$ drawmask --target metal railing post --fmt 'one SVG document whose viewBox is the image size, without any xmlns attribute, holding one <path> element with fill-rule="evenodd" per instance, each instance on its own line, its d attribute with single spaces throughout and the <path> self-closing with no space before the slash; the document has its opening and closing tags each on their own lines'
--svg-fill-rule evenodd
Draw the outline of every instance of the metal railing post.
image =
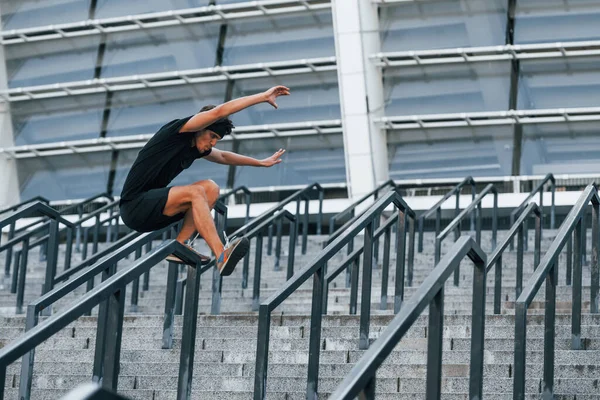
<svg viewBox="0 0 600 400">
<path fill-rule="evenodd" d="M 23 314 L 23 308 L 24 294 L 26 278 L 27 265 L 29 246 L 29 238 L 23 242 L 21 253 L 21 261 L 19 266 L 18 279 L 17 289 L 16 308 L 16 314 Z"/>
<path fill-rule="evenodd" d="M 71 227 L 67 227 L 66 230 L 66 247 L 64 263 L 64 269 L 62 270 L 67 270 L 71 267 L 73 244 L 73 230 Z"/>
<path fill-rule="evenodd" d="M 542 387 L 542 394 L 543 398 L 553 398 L 554 376 L 555 342 L 555 328 L 556 299 L 557 271 L 556 264 L 554 264 L 546 277 L 545 317 L 544 342 L 544 363 Z"/>
<path fill-rule="evenodd" d="M 583 235 L 583 218 L 580 218 L 575 227 L 574 236 L 574 251 L 573 274 L 572 297 L 572 350 L 580 350 L 582 345 L 581 340 L 581 310 L 582 306 L 581 302 L 582 296 L 582 271 Z"/>
<path fill-rule="evenodd" d="M 140 281 L 140 277 L 138 277 L 133 281 L 132 285 L 131 302 L 131 306 L 130 310 L 133 312 L 137 312 L 138 310 L 139 292 Z M 134 259 L 137 260 L 141 257 L 142 253 L 142 249 L 139 245 L 135 251 L 135 254 Z"/>
<path fill-rule="evenodd" d="M 455 213 L 454 218 L 458 217 L 460 213 L 460 191 L 457 191 L 456 196 Z M 461 226 L 459 223 L 456 227 L 455 232 L 455 242 L 457 241 L 461 234 Z"/>
<path fill-rule="evenodd" d="M 598 313 L 600 308 L 600 300 L 599 293 L 600 277 L 598 259 L 599 261 L 599 244 L 600 236 L 599 232 L 600 226 L 600 204 L 593 204 L 592 213 L 592 245 L 591 262 L 590 269 L 591 267 L 590 300 L 590 313 Z"/>
<path fill-rule="evenodd" d="M 570 234 L 567 243 L 566 265 L 566 284 L 567 286 L 571 286 L 572 282 L 572 267 L 573 255 L 572 251 L 573 245 L 573 241 L 572 234 Z"/>
<path fill-rule="evenodd" d="M 427 359 L 426 386 L 426 399 L 440 399 L 441 393 L 442 363 L 442 354 L 444 311 L 444 287 L 442 286 L 431 302 L 429 308 Z"/>
<path fill-rule="evenodd" d="M 33 376 L 33 371 L 35 356 L 35 350 L 34 348 L 22 357 L 20 371 L 19 394 L 19 399 L 30 399 Z M 36 307 L 28 306 L 27 310 L 25 331 L 27 332 L 37 325 L 38 321 L 38 314 L 34 308 Z"/>
<path fill-rule="evenodd" d="M 279 272 L 280 268 L 281 249 L 282 241 L 282 230 L 283 218 L 279 218 L 276 223 L 276 236 L 275 251 L 274 270 Z"/>
<path fill-rule="evenodd" d="M 483 357 L 484 351 L 484 341 L 486 301 L 485 297 L 486 293 L 486 261 L 479 260 L 474 262 L 475 266 L 473 276 L 472 312 L 471 343 L 469 398 L 474 399 L 483 399 L 483 381 L 484 361 Z M 442 315 L 441 319 L 443 320 L 443 302 L 442 305 Z"/>
<path fill-rule="evenodd" d="M 524 228 L 522 224 L 518 229 L 517 238 L 517 253 L 516 276 L 516 289 L 515 287 L 516 298 L 518 298 L 522 291 L 523 272 L 524 250 Z"/>
<path fill-rule="evenodd" d="M 319 206 L 317 224 L 317 230 L 316 234 L 321 236 L 322 232 L 322 215 L 323 215 L 322 211 L 324 196 L 324 190 L 320 190 L 319 193 Z"/>
<path fill-rule="evenodd" d="M 372 265 L 373 261 L 373 245 L 374 247 L 373 235 L 375 227 L 372 219 L 365 228 L 364 233 L 363 268 L 362 281 L 361 306 L 360 317 L 360 328 L 359 349 L 364 350 L 369 348 L 369 333 L 371 298 Z"/>
<path fill-rule="evenodd" d="M 264 400 L 266 397 L 266 386 L 269 354 L 270 322 L 271 317 L 270 310 L 268 305 L 261 305 L 259 310 L 258 323 L 257 346 L 254 391 L 254 400 Z"/>
<path fill-rule="evenodd" d="M 380 310 L 387 310 L 387 301 L 388 281 L 389 275 L 390 253 L 391 227 L 385 230 L 384 235 L 384 245 L 383 249 L 384 253 L 383 256 L 382 273 L 381 296 L 380 306 Z"/>
<path fill-rule="evenodd" d="M 104 357 L 106 352 L 108 308 L 108 299 L 99 304 L 99 307 L 97 319 L 97 326 L 92 377 L 92 382 L 99 383 L 103 380 L 104 372 Z M 102 271 L 102 278 L 103 280 L 107 279 L 110 274 L 109 268 L 107 268 Z M 91 315 L 91 311 L 90 311 L 84 314 Z"/>
<path fill-rule="evenodd" d="M 177 400 L 188 400 L 191 396 L 193 372 L 195 349 L 198 308 L 199 300 L 200 278 L 200 271 L 201 265 L 197 264 L 195 267 L 187 266 L 187 270 L 185 308 L 185 313 L 183 317 L 182 338 L 178 379 L 177 394 Z"/>
<path fill-rule="evenodd" d="M 527 314 L 527 304 L 517 302 L 515 305 L 515 340 L 514 363 L 513 400 L 524 400 L 525 394 L 526 353 Z"/>
<path fill-rule="evenodd" d="M 56 274 L 57 263 L 58 255 L 58 226 L 59 224 L 57 220 L 51 220 L 50 223 L 48 243 L 48 248 L 47 261 L 44 286 L 42 294 L 46 293 L 53 289 L 54 285 L 54 278 Z M 47 308 L 48 312 L 50 312 L 50 308 Z"/>
<path fill-rule="evenodd" d="M 175 308 L 175 293 L 179 268 L 177 264 L 169 262 L 168 267 L 167 283 L 165 301 L 165 305 L 163 322 L 163 326 L 162 349 L 171 349 L 173 345 L 174 316 Z"/>
<path fill-rule="evenodd" d="M 294 274 L 295 249 L 294 243 L 295 241 L 294 233 L 295 235 L 295 225 L 299 223 L 296 219 L 294 222 L 290 221 L 290 227 L 289 232 L 290 232 L 288 248 L 288 256 L 287 273 L 286 278 L 287 280 L 291 279 Z"/>
<path fill-rule="evenodd" d="M 323 298 L 323 294 L 325 283 L 325 272 L 322 265 L 317 269 L 313 275 L 313 285 L 309 344 L 308 372 L 307 387 L 307 399 L 318 399 L 318 387 L 319 365 L 321 341 L 322 312 Z"/>
<path fill-rule="evenodd" d="M 404 287 L 405 265 L 406 237 L 406 226 L 407 224 L 405 212 L 399 210 L 396 234 L 396 266 L 394 304 L 394 314 L 397 314 L 401 309 L 404 298 Z"/>
<path fill-rule="evenodd" d="M 273 225 L 269 225 L 268 230 L 267 228 L 268 233 L 267 248 L 267 255 L 270 256 L 272 255 L 273 239 Z"/>
<path fill-rule="evenodd" d="M 120 364 L 121 344 L 125 301 L 125 286 L 118 291 L 110 295 L 107 301 L 107 313 L 105 335 L 106 333 L 106 348 L 111 350 L 104 353 L 104 371 L 102 383 L 102 387 L 117 391 Z"/>
<path fill-rule="evenodd" d="M 97 215 L 95 219 L 95 224 L 93 228 L 93 241 L 92 254 L 93 254 L 97 253 L 98 249 L 99 234 L 100 224 L 100 215 Z"/>
<path fill-rule="evenodd" d="M 502 280 L 502 255 L 497 260 L 495 265 L 494 292 L 494 314 L 499 315 L 501 312 L 501 302 Z"/>
<path fill-rule="evenodd" d="M 414 218 L 408 218 L 409 230 L 409 236 L 408 259 L 408 272 L 407 283 L 409 287 L 413 284 L 414 267 L 415 239 L 415 222 Z"/>
<path fill-rule="evenodd" d="M 13 294 L 17 293 L 18 279 L 19 273 L 21 266 L 21 256 L 23 248 L 14 252 L 14 263 L 12 276 L 11 283 L 10 293 Z M 22 245 L 23 247 L 24 245 L 24 241 Z"/>
<path fill-rule="evenodd" d="M 305 255 L 307 250 L 307 237 L 308 233 L 309 217 L 309 198 L 310 197 L 306 196 L 305 203 L 304 217 L 303 221 L 302 240 L 302 252 L 301 254 Z"/>
<path fill-rule="evenodd" d="M 12 247 L 9 247 L 6 252 L 5 271 L 5 276 L 8 276 L 10 273 L 10 267 L 12 260 L 13 251 Z M 9 241 L 14 238 L 15 230 L 15 222 L 10 223 L 9 231 L 7 241 Z M 1 235 L 1 230 L 0 233 Z"/>
<path fill-rule="evenodd" d="M 261 231 L 256 237 L 256 243 L 255 264 L 254 277 L 253 292 L 252 311 L 259 311 L 260 299 L 260 283 L 261 277 L 262 255 L 263 235 Z"/>
<path fill-rule="evenodd" d="M 419 235 L 418 240 L 418 252 L 421 253 L 423 252 L 424 240 L 424 218 L 421 216 L 418 220 L 418 231 Z"/>
</svg>

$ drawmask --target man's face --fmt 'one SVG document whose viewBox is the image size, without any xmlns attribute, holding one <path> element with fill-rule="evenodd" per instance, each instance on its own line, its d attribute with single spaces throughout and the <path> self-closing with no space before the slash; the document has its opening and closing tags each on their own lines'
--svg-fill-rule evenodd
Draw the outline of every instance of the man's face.
<svg viewBox="0 0 600 400">
<path fill-rule="evenodd" d="M 219 139 L 220 141 L 220 136 L 211 130 L 206 129 L 196 134 L 196 138 L 195 145 L 200 152 L 204 152 L 208 151 L 213 148 L 216 144 Z"/>
</svg>

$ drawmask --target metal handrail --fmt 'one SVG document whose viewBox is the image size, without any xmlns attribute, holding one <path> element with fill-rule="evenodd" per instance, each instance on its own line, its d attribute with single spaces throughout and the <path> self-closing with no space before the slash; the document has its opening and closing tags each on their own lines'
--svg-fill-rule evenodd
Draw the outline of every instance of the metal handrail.
<svg viewBox="0 0 600 400">
<path fill-rule="evenodd" d="M 83 214 L 83 206 L 84 206 L 100 198 L 104 197 L 110 200 L 110 201 L 114 201 L 114 197 L 105 192 L 100 194 L 95 195 L 82 201 L 69 206 L 59 211 L 60 214 L 63 215 L 75 209 L 78 209 L 79 218 L 81 218 Z M 26 230 L 40 223 L 45 222 L 44 220 L 38 220 L 40 221 L 35 221 L 16 230 L 15 233 L 18 233 Z"/>
<path fill-rule="evenodd" d="M 257 352 L 255 372 L 254 400 L 263 400 L 266 395 L 266 387 L 269 347 L 270 327 L 271 312 L 300 287 L 305 282 L 314 274 L 313 283 L 310 336 L 309 343 L 307 398 L 316 398 L 318 381 L 323 297 L 325 276 L 325 270 L 324 266 L 328 260 L 345 246 L 360 232 L 364 230 L 364 249 L 360 327 L 360 348 L 365 350 L 368 346 L 371 298 L 371 285 L 374 243 L 373 236 L 376 217 L 392 202 L 398 208 L 401 213 L 412 213 L 398 192 L 394 191 L 386 194 L 370 207 L 368 211 L 348 229 L 348 233 L 338 238 L 319 253 L 308 265 L 298 272 L 278 291 L 260 304 L 258 322 Z"/>
<path fill-rule="evenodd" d="M 100 305 L 96 338 L 96 349 L 94 363 L 94 379 L 102 382 L 103 386 L 112 390 L 117 389 L 125 299 L 125 287 L 165 259 L 170 254 L 174 254 L 187 263 L 188 280 L 181 352 L 181 359 L 178 378 L 178 398 L 185 398 L 185 394 L 191 392 L 193 365 L 198 307 L 198 296 L 200 272 L 204 262 L 193 251 L 173 240 L 163 244 L 128 268 L 116 273 L 64 311 L 49 318 L 0 350 L 0 389 L 5 387 L 7 369 L 9 365 L 34 349 L 40 344 L 95 307 Z M 114 270 L 114 265 L 107 261 L 101 265 L 106 269 L 110 268 Z M 4 388 L 0 392 L 0 400 L 4 399 Z"/>
<path fill-rule="evenodd" d="M 576 350 L 582 349 L 581 334 L 582 281 L 582 259 L 584 236 L 584 222 L 588 204 L 592 202 L 592 242 L 590 304 L 590 313 L 599 313 L 599 285 L 600 277 L 598 263 L 599 222 L 600 210 L 600 198 L 595 184 L 591 183 L 585 189 L 567 216 L 560 228 L 556 237 L 543 257 L 538 267 L 527 283 L 515 304 L 515 338 L 513 399 L 524 399 L 525 387 L 527 310 L 544 282 L 546 291 L 545 296 L 544 360 L 542 386 L 541 391 L 545 397 L 552 397 L 554 389 L 554 360 L 555 338 L 556 288 L 558 281 L 558 264 L 560 254 L 572 235 L 574 240 L 574 251 L 572 297 L 572 338 L 571 349 Z"/>
<path fill-rule="evenodd" d="M 435 268 L 379 337 L 353 368 L 349 374 L 329 398 L 333 400 L 350 400 L 358 396 L 362 399 L 369 400 L 375 399 L 375 383 L 377 370 L 426 308 L 429 305 L 429 321 L 427 333 L 428 346 L 427 353 L 426 399 L 439 399 L 441 394 L 442 370 L 442 350 L 444 311 L 444 287 L 451 274 L 459 267 L 461 261 L 467 256 L 475 263 L 473 283 L 473 311 L 471 331 L 471 341 L 469 399 L 481 399 L 483 390 L 484 342 L 485 317 L 486 273 L 486 255 L 472 238 L 463 235 L 453 246 L 449 253 L 437 264 Z"/>
<path fill-rule="evenodd" d="M 527 218 L 533 215 L 535 219 L 535 230 L 534 269 L 536 269 L 539 263 L 541 251 L 542 219 L 542 214 L 540 208 L 533 202 L 528 204 L 517 220 L 511 227 L 502 243 L 496 248 L 488 259 L 486 270 L 488 273 L 495 265 L 494 308 L 494 314 L 500 314 L 501 310 L 502 270 L 502 255 L 515 236 L 518 236 L 517 255 L 516 280 L 516 299 L 522 291 L 523 271 L 524 242 L 527 235 Z"/>
<path fill-rule="evenodd" d="M 54 303 L 70 294 L 84 283 L 88 283 L 101 273 L 104 281 L 115 272 L 116 268 L 106 268 L 116 264 L 132 252 L 136 252 L 136 258 L 140 258 L 142 252 L 137 252 L 147 243 L 158 237 L 171 227 L 158 231 L 142 234 L 133 232 L 117 243 L 111 249 L 107 249 L 102 257 L 94 257 L 97 261 L 86 260 L 79 265 L 55 278 L 55 283 L 66 281 L 63 285 L 52 290 L 31 302 L 27 307 L 26 324 L 26 331 L 33 329 L 38 323 L 40 313 L 51 308 Z M 35 355 L 35 349 L 30 351 L 22 357 L 19 391 L 19 398 L 30 399 Z M 87 291 L 91 291 L 94 287 L 88 284 Z M 78 275 L 74 276 L 77 271 Z"/>
<path fill-rule="evenodd" d="M 250 216 L 250 212 L 251 198 L 252 192 L 245 186 L 239 186 L 224 194 L 217 198 L 222 201 L 226 204 L 225 199 L 227 199 L 231 196 L 241 191 L 245 193 L 246 212 L 244 224 L 248 223 Z"/>
<path fill-rule="evenodd" d="M 57 211 L 41 201 L 38 201 L 27 206 L 20 208 L 19 210 L 0 220 L 0 229 L 4 226 L 11 225 L 11 229 L 17 220 L 28 217 L 37 216 L 45 216 L 50 218 L 49 225 L 48 252 L 46 259 L 46 271 L 45 282 L 43 288 L 43 293 L 52 289 L 52 281 L 56 272 L 58 256 L 59 223 L 65 225 L 71 234 L 75 225 L 61 216 Z M 6 268 L 10 269 L 10 264 L 7 259 Z M 12 247 L 8 249 L 12 251 Z"/>
<path fill-rule="evenodd" d="M 555 189 L 556 187 L 554 175 L 550 173 L 545 176 L 545 177 L 538 185 L 535 189 L 533 189 L 524 201 L 516 208 L 511 212 L 510 217 L 511 227 L 516 219 L 525 208 L 529 202 L 536 194 L 540 193 L 540 202 L 539 207 L 543 214 L 543 189 L 545 184 L 549 182 L 551 183 L 552 202 L 551 205 L 551 216 L 550 229 L 555 229 Z"/>
<path fill-rule="evenodd" d="M 476 237 L 475 241 L 480 246 L 481 242 L 482 202 L 486 195 L 492 193 L 494 197 L 493 201 L 492 218 L 492 236 L 491 243 L 492 251 L 496 249 L 497 239 L 498 191 L 492 184 L 488 184 L 473 201 L 470 205 L 466 208 L 440 233 L 436 236 L 435 247 L 435 254 L 434 258 L 436 265 L 441 257 L 441 247 L 444 240 L 452 230 L 456 229 L 465 218 L 476 209 L 476 226 L 475 231 Z M 460 267 L 454 269 L 454 285 L 459 286 Z M 441 213 L 440 208 L 436 212 Z"/>
<path fill-rule="evenodd" d="M 462 182 L 457 185 L 444 195 L 440 200 L 424 213 L 419 216 L 418 223 L 419 236 L 418 241 L 418 252 L 423 253 L 424 227 L 424 220 L 436 213 L 435 230 L 435 236 L 439 235 L 441 227 L 441 211 L 437 212 L 447 200 L 454 195 L 456 195 L 455 217 L 459 215 L 460 210 L 459 206 L 460 194 L 463 187 L 468 184 L 471 185 L 472 193 L 472 201 L 474 201 L 476 194 L 476 184 L 473 178 L 470 176 L 465 178 Z M 475 223 L 473 214 L 471 214 L 471 229 L 473 232 Z M 460 235 L 460 225 L 455 232 L 455 240 L 457 240 Z"/>
<path fill-rule="evenodd" d="M 324 193 L 323 187 L 317 183 L 313 183 L 297 191 L 265 212 L 256 217 L 234 232 L 231 236 L 241 236 L 253 229 L 275 213 L 281 210 L 291 202 L 296 201 L 296 213 L 295 236 L 297 241 L 299 233 L 300 217 L 300 206 L 302 201 L 305 200 L 305 205 L 303 221 L 302 242 L 302 254 L 306 254 L 307 244 L 309 208 L 309 200 L 308 193 L 315 189 L 319 191 L 319 210 L 317 224 L 317 234 L 321 235 L 322 208 Z M 242 288 L 247 288 L 247 281 L 249 265 L 249 254 L 244 259 L 242 278 Z M 268 232 L 270 236 L 272 231 Z"/>
<path fill-rule="evenodd" d="M 396 260 L 396 273 L 394 303 L 394 313 L 398 312 L 402 305 L 404 297 L 404 275 L 405 277 L 404 263 L 406 247 L 406 234 L 408 222 L 404 214 L 395 211 L 383 225 L 377 228 L 373 234 L 373 240 L 375 241 L 382 235 L 384 235 L 384 244 L 383 248 L 384 254 L 382 268 L 382 278 L 380 310 L 387 310 L 387 291 L 389 273 L 390 255 L 391 230 L 395 222 L 399 228 L 396 234 L 396 247 L 399 255 Z M 357 311 L 358 287 L 359 261 L 364 249 L 364 245 L 360 245 L 356 250 L 352 249 L 344 260 L 332 270 L 328 271 L 325 279 L 323 313 L 325 316 L 327 313 L 327 308 L 328 288 L 330 283 L 341 273 L 351 265 L 350 296 L 349 314 L 355 315 Z M 409 237 L 408 267 L 409 275 L 412 276 L 412 271 L 414 264 L 414 228 L 411 232 L 409 229 Z M 408 212 L 409 216 L 412 217 L 410 221 L 414 222 L 415 214 Z M 414 227 L 414 223 L 410 225 Z"/>
<path fill-rule="evenodd" d="M 377 187 L 373 190 L 365 195 L 355 202 L 350 205 L 345 209 L 330 218 L 329 223 L 329 235 L 332 235 L 334 232 L 335 222 L 340 219 L 344 217 L 348 214 L 350 214 L 351 218 L 355 217 L 355 208 L 372 196 L 374 200 L 377 200 L 380 191 L 385 188 L 389 186 L 394 189 L 396 188 L 394 181 L 390 179 Z"/>
<path fill-rule="evenodd" d="M 36 196 L 30 199 L 8 207 L 1 210 L 0 211 L 0 215 L 6 213 L 6 212 L 15 211 L 19 209 L 21 207 L 28 204 L 36 202 L 41 202 L 47 204 L 45 205 L 49 205 L 50 201 L 46 198 L 42 196 Z"/>
</svg>

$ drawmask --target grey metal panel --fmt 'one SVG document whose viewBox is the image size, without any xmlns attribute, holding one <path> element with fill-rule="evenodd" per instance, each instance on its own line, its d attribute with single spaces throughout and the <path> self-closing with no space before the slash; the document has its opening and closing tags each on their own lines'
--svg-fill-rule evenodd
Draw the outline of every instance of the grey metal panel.
<svg viewBox="0 0 600 400">
<path fill-rule="evenodd" d="M 78 198 L 85 198 L 103 191 L 106 185 L 110 162 L 110 152 L 92 154 L 55 157 L 40 159 L 18 160 L 19 179 L 22 197 L 27 198 L 42 194 L 51 200 L 56 200 Z"/>
<path fill-rule="evenodd" d="M 468 1 L 452 0 L 436 0 L 434 1 L 404 1 L 389 7 L 383 7 L 380 11 L 381 15 L 380 19 L 382 51 L 394 51 L 457 47 L 483 46 L 504 44 L 506 5 L 506 0 L 472 0 Z"/>
</svg>

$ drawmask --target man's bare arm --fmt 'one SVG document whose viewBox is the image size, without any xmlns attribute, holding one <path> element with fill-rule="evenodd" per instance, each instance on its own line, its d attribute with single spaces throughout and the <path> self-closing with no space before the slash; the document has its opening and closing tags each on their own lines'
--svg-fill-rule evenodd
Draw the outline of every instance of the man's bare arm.
<svg viewBox="0 0 600 400">
<path fill-rule="evenodd" d="M 285 149 L 280 149 L 271 156 L 265 159 L 260 160 L 250 157 L 227 151 L 224 151 L 213 148 L 210 154 L 204 157 L 207 160 L 217 163 L 227 165 L 245 166 L 268 167 L 281 163 L 282 161 L 280 157 L 285 153 Z"/>
<path fill-rule="evenodd" d="M 277 109 L 277 105 L 275 99 L 279 96 L 290 94 L 289 88 L 282 86 L 276 86 L 262 93 L 244 97 L 232 100 L 207 111 L 198 113 L 188 120 L 184 126 L 180 130 L 180 132 L 197 132 L 207 127 L 218 120 L 240 111 L 251 106 L 265 102 L 267 102 Z"/>
</svg>

